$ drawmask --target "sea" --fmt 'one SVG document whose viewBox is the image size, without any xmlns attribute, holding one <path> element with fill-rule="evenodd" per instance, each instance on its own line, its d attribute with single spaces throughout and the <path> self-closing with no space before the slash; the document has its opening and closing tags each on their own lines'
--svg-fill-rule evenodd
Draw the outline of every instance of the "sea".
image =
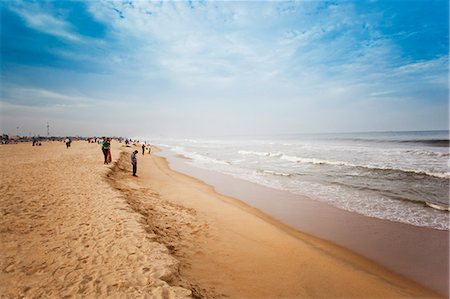
<svg viewBox="0 0 450 299">
<path fill-rule="evenodd" d="M 372 217 L 441 230 L 450 230 L 449 215 L 449 131 L 408 131 L 406 132 L 384 132 L 280 135 L 273 136 L 181 139 L 167 138 L 150 138 L 146 140 L 162 149 L 185 157 L 187 163 L 195 167 L 211 170 L 265 186 L 305 196 L 345 210 Z"/>
</svg>

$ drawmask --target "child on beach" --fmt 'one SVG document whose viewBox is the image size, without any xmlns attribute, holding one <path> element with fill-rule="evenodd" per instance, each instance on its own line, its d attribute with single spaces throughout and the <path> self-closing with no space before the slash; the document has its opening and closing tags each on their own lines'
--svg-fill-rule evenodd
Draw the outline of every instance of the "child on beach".
<svg viewBox="0 0 450 299">
<path fill-rule="evenodd" d="M 131 162 L 133 169 L 133 176 L 136 176 L 137 168 L 137 159 L 136 154 L 139 152 L 136 150 L 132 152 L 131 157 Z"/>
</svg>

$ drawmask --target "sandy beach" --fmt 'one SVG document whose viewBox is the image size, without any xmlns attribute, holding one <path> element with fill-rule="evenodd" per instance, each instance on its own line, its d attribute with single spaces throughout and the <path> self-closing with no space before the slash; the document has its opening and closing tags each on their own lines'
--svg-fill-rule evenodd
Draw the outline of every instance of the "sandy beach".
<svg viewBox="0 0 450 299">
<path fill-rule="evenodd" d="M 132 177 L 129 156 L 134 148 L 113 142 L 112 153 L 113 163 L 104 166 L 99 145 L 80 141 L 67 150 L 61 142 L 43 143 L 42 147 L 32 147 L 30 143 L 0 146 L 1 197 L 0 266 L 0 293 L 4 298 L 31 297 L 96 297 L 215 298 L 225 297 L 236 298 L 439 298 L 438 294 L 349 250 L 287 226 L 238 199 L 217 193 L 214 188 L 201 181 L 170 169 L 165 158 L 147 154 L 138 156 L 138 177 Z"/>
<path fill-rule="evenodd" d="M 312 235 L 339 245 L 365 257 L 389 269 L 433 290 L 446 297 L 449 295 L 449 231 L 416 226 L 370 217 L 340 209 L 311 198 L 267 187 L 213 171 L 195 167 L 189 164 L 192 160 L 179 155 L 175 155 L 169 151 L 163 151 L 157 154 L 168 159 L 170 168 L 199 179 L 214 187 L 216 191 L 222 194 L 236 198 L 257 209 L 296 230 Z"/>
</svg>

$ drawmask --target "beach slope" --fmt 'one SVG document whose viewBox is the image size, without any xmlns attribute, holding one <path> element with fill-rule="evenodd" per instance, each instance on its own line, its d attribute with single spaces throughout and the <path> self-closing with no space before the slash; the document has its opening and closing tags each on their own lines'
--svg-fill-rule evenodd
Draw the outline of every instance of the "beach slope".
<svg viewBox="0 0 450 299">
<path fill-rule="evenodd" d="M 76 141 L 69 150 L 61 143 L 55 142 L 32 148 L 30 144 L 0 146 L 1 176 L 1 192 L 0 293 L 8 297 L 62 297 L 66 296 L 99 297 L 111 296 L 183 298 L 187 297 L 280 298 L 435 298 L 436 294 L 349 251 L 311 236 L 293 230 L 235 199 L 218 194 L 213 188 L 198 180 L 171 170 L 164 158 L 146 154 L 138 156 L 138 177 L 132 177 L 129 153 L 135 149 L 113 143 L 113 165 L 103 165 L 100 146 Z"/>
</svg>

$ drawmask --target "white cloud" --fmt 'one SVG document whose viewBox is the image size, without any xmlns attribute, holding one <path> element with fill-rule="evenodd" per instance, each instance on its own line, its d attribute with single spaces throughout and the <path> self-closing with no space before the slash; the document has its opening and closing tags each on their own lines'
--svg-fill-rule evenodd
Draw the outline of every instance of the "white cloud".
<svg viewBox="0 0 450 299">
<path fill-rule="evenodd" d="M 101 100 L 78 95 L 69 95 L 45 89 L 41 88 L 33 88 L 13 86 L 4 86 L 0 100 L 3 102 L 9 103 L 18 106 L 43 107 L 85 107 L 100 104 Z"/>
<path fill-rule="evenodd" d="M 436 70 L 446 71 L 448 67 L 448 56 L 442 56 L 434 59 L 418 61 L 410 63 L 405 64 L 398 67 L 395 70 L 396 75 L 414 75 L 428 73 L 435 73 Z"/>
<path fill-rule="evenodd" d="M 41 9 L 38 5 L 27 3 L 23 3 L 19 1 L 15 3 L 9 8 L 23 18 L 28 26 L 33 29 L 42 32 L 46 34 L 51 35 L 67 40 L 71 42 L 83 42 L 83 38 L 79 35 L 72 31 L 71 24 L 61 19 L 54 16 L 50 13 Z"/>
</svg>

